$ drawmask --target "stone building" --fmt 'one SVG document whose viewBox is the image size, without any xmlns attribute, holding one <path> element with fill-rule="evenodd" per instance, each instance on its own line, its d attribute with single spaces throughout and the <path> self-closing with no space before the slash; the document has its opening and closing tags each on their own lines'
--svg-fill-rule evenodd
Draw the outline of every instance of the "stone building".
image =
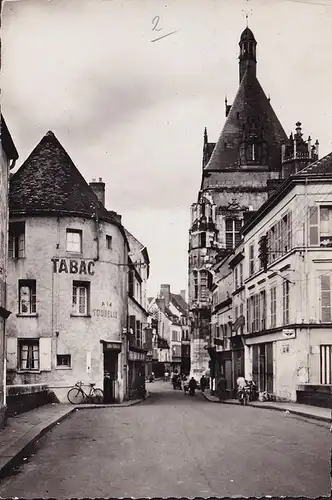
<svg viewBox="0 0 332 500">
<path fill-rule="evenodd" d="M 6 396 L 6 379 L 5 381 L 6 365 L 5 332 L 6 321 L 11 312 L 7 303 L 7 270 L 8 248 L 7 240 L 9 213 L 8 206 L 8 200 L 9 174 L 11 169 L 14 168 L 16 160 L 18 159 L 18 154 L 4 119 L 1 114 L 1 126 L 0 171 L 0 430 L 5 422 Z"/>
<path fill-rule="evenodd" d="M 256 74 L 256 49 L 257 43 L 251 30 L 247 27 L 240 37 L 239 72 L 239 87 L 232 105 L 225 101 L 225 110 L 226 120 L 218 141 L 214 143 L 209 142 L 207 129 L 204 134 L 202 170 L 202 178 L 197 202 L 191 206 L 191 224 L 189 232 L 189 307 L 192 321 L 191 342 L 191 374 L 197 378 L 209 371 L 209 354 L 211 311 L 211 295 L 212 279 L 211 268 L 217 256 L 220 260 L 231 251 L 241 240 L 240 231 L 246 217 L 259 208 L 278 185 L 283 175 L 288 175 L 292 169 L 302 168 L 300 153 L 302 138 L 288 138 L 258 80 Z M 319 145 L 312 146 L 310 139 L 310 154 L 314 160 Z M 297 139 L 299 148 L 297 159 L 287 163 L 287 160 L 296 154 Z"/>
<path fill-rule="evenodd" d="M 332 372 L 331 310 L 332 204 L 331 184 L 332 178 L 332 152 L 325 157 L 310 164 L 284 181 L 278 190 L 243 228 L 244 259 L 243 264 L 245 281 L 246 323 L 244 333 L 246 356 L 245 372 L 247 377 L 252 377 L 256 382 L 260 392 L 265 393 L 266 397 L 318 404 L 325 403 L 331 404 Z M 262 235 L 267 237 L 267 262 L 265 270 L 257 255 Z"/>
<path fill-rule="evenodd" d="M 126 229 L 126 233 L 130 249 L 129 255 L 128 288 L 128 337 L 129 341 L 128 350 L 128 390 L 130 397 L 134 397 L 135 393 L 138 389 L 140 381 L 140 373 L 145 379 L 152 370 L 148 365 L 147 355 L 152 349 L 152 333 L 148 319 L 146 287 L 149 276 L 150 262 L 147 248 L 141 243 Z"/>
<path fill-rule="evenodd" d="M 171 293 L 170 284 L 163 284 L 160 288 L 160 292 L 156 298 L 151 298 L 149 304 L 149 311 L 151 315 L 154 332 L 154 346 L 159 360 L 155 360 L 154 371 L 158 376 L 162 376 L 165 371 L 177 371 L 188 375 L 190 367 L 188 305 L 185 300 L 185 290 L 178 294 Z"/>
<path fill-rule="evenodd" d="M 125 368 L 127 364 L 128 270 L 129 241 L 119 215 L 105 208 L 105 186 L 101 179 L 89 186 L 77 169 L 69 156 L 52 132 L 48 132 L 13 176 L 10 185 L 10 206 L 8 282 L 8 308 L 13 312 L 8 320 L 7 339 L 7 379 L 9 384 L 46 383 L 61 401 L 66 401 L 67 390 L 80 379 L 86 385 L 93 383 L 105 390 L 105 401 L 121 401 L 127 397 L 128 380 Z"/>
</svg>

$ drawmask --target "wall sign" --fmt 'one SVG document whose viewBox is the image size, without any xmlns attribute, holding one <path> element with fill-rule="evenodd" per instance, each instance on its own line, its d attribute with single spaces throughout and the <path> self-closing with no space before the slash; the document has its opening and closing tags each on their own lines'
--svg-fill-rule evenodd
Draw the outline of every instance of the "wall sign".
<svg viewBox="0 0 332 500">
<path fill-rule="evenodd" d="M 131 361 L 144 361 L 146 360 L 146 356 L 145 353 L 136 352 L 134 351 L 129 351 L 128 354 L 128 359 Z"/>
<path fill-rule="evenodd" d="M 120 343 L 110 342 L 106 342 L 104 345 L 104 349 L 120 352 L 121 352 L 121 350 L 122 344 Z"/>
<path fill-rule="evenodd" d="M 93 316 L 108 318 L 117 318 L 117 311 L 113 311 L 105 309 L 94 309 L 92 310 Z"/>
<path fill-rule="evenodd" d="M 75 260 L 52 258 L 53 266 L 53 273 L 82 274 L 94 275 L 94 271 L 95 261 Z"/>
<path fill-rule="evenodd" d="M 283 329 L 282 332 L 284 337 L 291 338 L 295 338 L 295 329 Z"/>
</svg>

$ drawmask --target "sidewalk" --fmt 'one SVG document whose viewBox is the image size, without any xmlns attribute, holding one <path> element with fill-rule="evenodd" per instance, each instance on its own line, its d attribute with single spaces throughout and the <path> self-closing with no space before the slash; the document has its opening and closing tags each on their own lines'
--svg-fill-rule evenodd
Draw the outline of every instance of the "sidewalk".
<svg viewBox="0 0 332 500">
<path fill-rule="evenodd" d="M 0 431 L 0 479 L 6 475 L 10 469 L 16 465 L 21 460 L 28 456 L 32 445 L 37 441 L 52 428 L 74 412 L 80 410 L 95 408 L 117 408 L 133 406 L 143 401 L 143 399 L 139 399 L 117 404 L 85 404 L 77 405 L 52 403 L 35 409 L 9 418 L 6 427 Z"/>
<path fill-rule="evenodd" d="M 269 409 L 286 412 L 309 418 L 328 422 L 332 424 L 331 414 L 332 416 L 332 410 L 328 408 L 325 408 L 294 403 L 282 402 L 250 402 L 249 405 L 252 406 L 265 409 Z M 239 404 L 238 400 L 234 399 L 225 400 L 223 403 L 220 402 L 219 398 L 208 393 L 202 393 L 203 397 L 211 402 L 217 403 L 224 404 Z"/>
</svg>

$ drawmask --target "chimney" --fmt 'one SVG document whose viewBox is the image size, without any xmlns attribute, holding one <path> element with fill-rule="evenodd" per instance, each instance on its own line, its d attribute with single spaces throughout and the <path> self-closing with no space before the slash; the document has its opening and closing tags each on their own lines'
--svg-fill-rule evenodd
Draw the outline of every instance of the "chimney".
<svg viewBox="0 0 332 500">
<path fill-rule="evenodd" d="M 101 178 L 97 181 L 94 177 L 91 182 L 89 184 L 98 199 L 102 204 L 104 207 L 105 205 L 105 184 Z"/>
<path fill-rule="evenodd" d="M 166 311 L 165 310 L 165 300 L 164 298 L 160 298 L 156 300 L 156 302 L 162 312 Z"/>
<path fill-rule="evenodd" d="M 180 293 L 181 296 L 184 301 L 186 302 L 186 290 L 181 290 Z"/>
<path fill-rule="evenodd" d="M 162 284 L 160 287 L 160 296 L 165 299 L 165 306 L 168 307 L 169 307 L 170 301 L 170 285 L 168 284 Z"/>
</svg>

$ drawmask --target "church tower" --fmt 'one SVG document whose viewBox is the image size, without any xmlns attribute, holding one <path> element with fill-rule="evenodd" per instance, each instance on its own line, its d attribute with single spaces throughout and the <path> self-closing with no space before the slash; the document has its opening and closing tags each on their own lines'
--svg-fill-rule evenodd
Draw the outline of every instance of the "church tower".
<svg viewBox="0 0 332 500">
<path fill-rule="evenodd" d="M 225 99 L 225 124 L 216 143 L 209 142 L 206 128 L 204 134 L 202 171 L 202 178 L 197 200 L 191 207 L 191 226 L 189 232 L 189 306 L 192 321 L 191 338 L 191 374 L 197 378 L 209 371 L 209 348 L 211 309 L 209 289 L 212 283 L 211 267 L 216 258 L 224 258 L 240 241 L 240 230 L 246 214 L 259 208 L 269 196 L 268 183 L 278 182 L 282 175 L 282 146 L 287 144 L 288 138 L 258 80 L 256 75 L 257 65 L 256 51 L 257 43 L 251 30 L 247 27 L 241 35 L 239 43 L 239 87 L 232 106 Z"/>
</svg>

